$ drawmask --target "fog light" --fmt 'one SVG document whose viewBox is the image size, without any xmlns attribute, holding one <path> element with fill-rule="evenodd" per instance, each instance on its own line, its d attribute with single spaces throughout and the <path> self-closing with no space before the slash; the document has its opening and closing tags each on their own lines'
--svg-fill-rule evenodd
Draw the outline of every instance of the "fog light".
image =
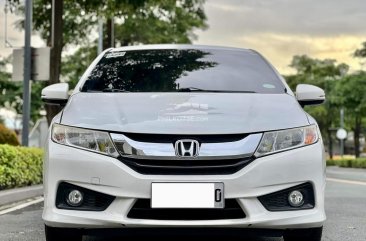
<svg viewBox="0 0 366 241">
<path fill-rule="evenodd" d="M 304 204 L 304 199 L 303 195 L 300 191 L 294 190 L 296 191 L 293 191 L 289 194 L 288 199 L 289 202 L 291 206 L 296 207 L 298 207 Z"/>
<path fill-rule="evenodd" d="M 76 190 L 72 190 L 72 192 L 71 190 L 67 197 L 67 203 L 71 206 L 80 206 L 82 203 L 83 199 L 83 195 L 80 191 Z"/>
</svg>

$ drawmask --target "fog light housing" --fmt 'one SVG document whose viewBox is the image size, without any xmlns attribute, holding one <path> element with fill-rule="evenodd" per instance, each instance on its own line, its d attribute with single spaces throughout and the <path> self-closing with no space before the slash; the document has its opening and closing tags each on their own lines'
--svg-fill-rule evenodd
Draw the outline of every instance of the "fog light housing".
<svg viewBox="0 0 366 241">
<path fill-rule="evenodd" d="M 111 203 L 115 200 L 115 197 L 107 194 L 101 193 L 85 188 L 65 182 L 61 182 L 58 187 L 56 197 L 56 207 L 59 209 L 73 210 L 82 211 L 103 211 L 109 207 Z"/>
<path fill-rule="evenodd" d="M 265 208 L 269 211 L 284 211 L 313 209 L 315 206 L 315 201 L 314 190 L 313 185 L 309 182 L 302 184 L 285 189 L 258 197 L 259 200 Z"/>
<path fill-rule="evenodd" d="M 294 207 L 299 207 L 303 205 L 304 203 L 304 198 L 303 194 L 299 191 L 297 190 L 295 190 L 291 192 L 290 193 L 288 197 L 289 204 Z"/>
<path fill-rule="evenodd" d="M 66 201 L 70 206 L 76 207 L 81 205 L 83 201 L 83 194 L 78 190 L 71 190 L 68 195 Z"/>
</svg>

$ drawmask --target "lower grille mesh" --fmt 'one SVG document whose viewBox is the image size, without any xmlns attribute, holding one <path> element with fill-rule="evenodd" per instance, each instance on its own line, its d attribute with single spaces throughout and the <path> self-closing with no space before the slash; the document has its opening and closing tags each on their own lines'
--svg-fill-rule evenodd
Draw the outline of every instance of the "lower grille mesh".
<svg viewBox="0 0 366 241">
<path fill-rule="evenodd" d="M 241 219 L 247 217 L 238 203 L 235 199 L 225 199 L 225 208 L 221 209 L 182 209 L 168 208 L 164 209 L 160 208 L 151 208 L 150 203 L 150 199 L 139 199 L 134 205 L 128 214 L 127 218 L 136 219 L 161 220 L 187 220 L 185 221 L 194 220 L 212 220 L 235 219 Z"/>
<path fill-rule="evenodd" d="M 153 175 L 217 175 L 232 174 L 240 170 L 254 160 L 252 157 L 236 159 L 201 160 L 155 160 L 135 159 L 119 157 L 121 161 L 128 166 L 134 170 L 142 174 Z"/>
</svg>

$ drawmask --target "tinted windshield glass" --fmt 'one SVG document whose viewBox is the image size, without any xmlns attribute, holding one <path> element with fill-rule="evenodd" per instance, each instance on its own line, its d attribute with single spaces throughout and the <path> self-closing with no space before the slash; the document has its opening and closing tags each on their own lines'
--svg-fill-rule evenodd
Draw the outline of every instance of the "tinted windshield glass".
<svg viewBox="0 0 366 241">
<path fill-rule="evenodd" d="M 106 54 L 100 61 L 93 70 L 81 90 L 87 92 L 101 91 L 110 92 L 126 91 L 131 92 L 164 92 L 189 91 L 208 91 L 272 93 L 284 93 L 285 88 L 270 66 L 259 56 L 255 53 L 250 51 L 216 50 L 209 49 L 205 50 L 199 49 L 160 49 L 156 50 L 143 50 L 112 52 Z"/>
</svg>

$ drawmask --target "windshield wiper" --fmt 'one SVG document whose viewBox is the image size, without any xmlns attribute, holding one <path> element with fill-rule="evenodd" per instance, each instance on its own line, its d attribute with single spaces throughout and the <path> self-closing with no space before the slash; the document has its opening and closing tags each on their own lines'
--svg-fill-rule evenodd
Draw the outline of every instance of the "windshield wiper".
<svg viewBox="0 0 366 241">
<path fill-rule="evenodd" d="M 186 88 L 181 88 L 176 90 L 179 92 L 207 92 L 224 93 L 257 93 L 254 91 L 243 91 L 227 90 L 210 90 L 202 89 L 194 87 L 188 87 Z"/>
<path fill-rule="evenodd" d="M 102 90 L 82 90 L 82 92 L 94 93 L 109 92 L 117 92 L 115 93 L 119 92 L 123 93 L 125 92 L 129 92 L 131 91 L 127 91 L 119 89 L 114 89 L 106 88 Z"/>
<path fill-rule="evenodd" d="M 103 92 L 131 92 L 129 91 L 124 90 L 120 89 L 110 88 L 106 88 L 101 91 Z"/>
<path fill-rule="evenodd" d="M 202 91 L 206 92 L 207 90 L 202 89 L 194 87 L 189 87 L 185 88 L 180 88 L 176 90 L 179 92 L 190 92 L 195 91 L 202 92 L 200 91 L 204 92 Z"/>
</svg>

